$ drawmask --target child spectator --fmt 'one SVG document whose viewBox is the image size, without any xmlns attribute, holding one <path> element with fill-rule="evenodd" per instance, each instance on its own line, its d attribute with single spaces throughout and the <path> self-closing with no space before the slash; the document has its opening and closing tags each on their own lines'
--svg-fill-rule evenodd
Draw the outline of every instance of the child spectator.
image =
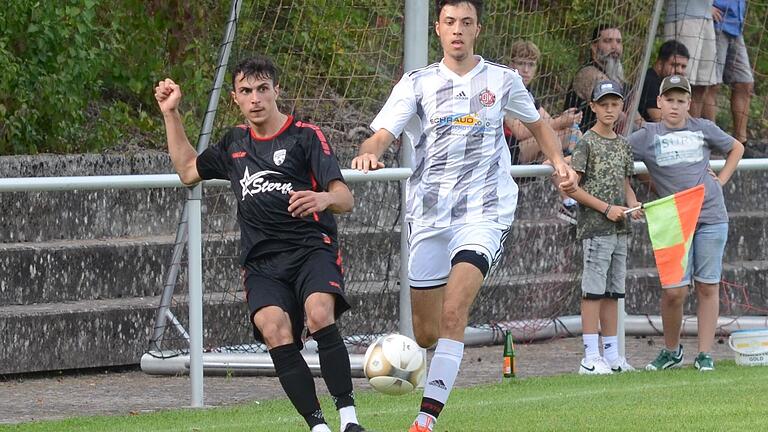
<svg viewBox="0 0 768 432">
<path fill-rule="evenodd" d="M 710 353 L 714 339 L 719 312 L 719 284 L 721 279 L 723 254 L 728 234 L 728 216 L 724 201 L 722 187 L 729 180 L 744 152 L 744 146 L 709 120 L 690 117 L 688 111 L 691 105 L 691 85 L 685 77 L 673 74 L 662 81 L 657 103 L 661 111 L 662 122 L 648 123 L 629 137 L 635 159 L 645 163 L 659 196 L 664 197 L 704 183 L 705 195 L 689 253 L 688 266 L 682 282 L 669 286 L 662 286 L 661 309 L 665 346 L 654 361 L 646 365 L 646 370 L 658 370 L 679 367 L 683 360 L 683 347 L 680 343 L 680 331 L 682 326 L 683 306 L 690 283 L 694 283 L 697 296 L 698 350 L 694 365 L 700 371 L 714 370 L 714 362 Z M 710 154 L 713 150 L 727 155 L 724 168 L 715 176 L 709 167 Z"/>
<path fill-rule="evenodd" d="M 597 117 L 593 127 L 585 133 L 574 149 L 571 163 L 579 178 L 579 187 L 569 195 L 580 203 L 578 216 L 577 235 L 583 246 L 583 262 L 581 312 L 585 355 L 579 367 L 579 374 L 608 374 L 634 370 L 618 352 L 618 299 L 624 298 L 629 227 L 627 219 L 628 206 L 636 208 L 639 204 L 628 178 L 633 175 L 633 161 L 628 141 L 614 131 L 615 123 L 619 120 L 624 103 L 620 85 L 614 81 L 604 80 L 595 84 L 589 105 Z M 598 342 L 598 329 L 603 336 L 603 353 L 601 357 Z M 632 217 L 640 217 L 640 212 L 636 211 Z"/>
</svg>

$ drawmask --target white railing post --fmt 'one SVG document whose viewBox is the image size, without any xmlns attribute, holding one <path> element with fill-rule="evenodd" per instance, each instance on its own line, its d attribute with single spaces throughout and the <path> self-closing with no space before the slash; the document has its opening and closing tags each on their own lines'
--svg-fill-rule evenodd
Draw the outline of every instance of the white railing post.
<svg viewBox="0 0 768 432">
<path fill-rule="evenodd" d="M 199 184 L 189 190 L 189 194 L 187 202 L 188 210 L 188 243 L 189 313 L 190 357 L 191 407 L 203 407 L 203 363 L 202 359 L 203 349 L 203 299 L 202 272 L 202 221 L 201 213 L 202 185 Z"/>
<path fill-rule="evenodd" d="M 428 0 L 406 0 L 405 4 L 404 53 L 403 65 L 406 72 L 415 69 L 426 66 L 428 60 L 429 4 Z M 401 185 L 401 206 L 400 279 L 399 302 L 399 332 L 412 338 L 413 335 L 410 295 L 410 287 L 408 277 L 408 259 L 409 255 L 408 240 L 408 229 L 405 217 L 407 207 L 406 184 L 407 180 L 402 180 Z M 401 141 L 400 160 L 401 167 L 412 168 L 412 152 L 413 144 L 403 133 Z"/>
</svg>

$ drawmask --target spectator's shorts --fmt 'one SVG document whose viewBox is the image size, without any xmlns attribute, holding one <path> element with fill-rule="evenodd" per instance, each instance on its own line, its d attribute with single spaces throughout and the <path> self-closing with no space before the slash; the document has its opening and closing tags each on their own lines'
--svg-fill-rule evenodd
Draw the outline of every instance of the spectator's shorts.
<svg viewBox="0 0 768 432">
<path fill-rule="evenodd" d="M 693 272 L 693 280 L 699 282 L 707 284 L 716 284 L 720 282 L 722 273 L 722 264 L 725 246 L 727 241 L 728 233 L 728 223 L 720 223 L 718 224 L 701 224 L 697 225 L 694 235 L 691 248 L 689 252 L 689 257 L 687 269 L 682 281 L 677 284 L 669 286 L 663 286 L 663 288 L 674 288 L 691 285 L 691 275 Z"/>
<path fill-rule="evenodd" d="M 716 70 L 718 82 L 722 82 L 727 84 L 742 83 L 752 83 L 754 80 L 743 36 L 735 37 L 721 31 L 716 32 L 717 48 L 717 57 Z"/>
<path fill-rule="evenodd" d="M 503 242 L 509 232 L 510 226 L 488 221 L 454 225 L 446 227 L 437 227 L 425 226 L 409 223 L 408 243 L 410 250 L 408 267 L 410 287 L 417 289 L 424 289 L 437 288 L 446 284 L 452 267 L 451 261 L 460 251 L 473 251 L 483 256 L 487 262 L 489 269 L 495 265 L 500 257 L 503 249 Z"/>
<path fill-rule="evenodd" d="M 685 45 L 689 52 L 690 58 L 686 73 L 691 85 L 702 86 L 711 86 L 719 83 L 716 72 L 716 36 L 712 19 L 687 19 L 664 24 L 664 36 L 665 40 L 675 39 Z"/>
<path fill-rule="evenodd" d="M 583 252 L 582 297 L 587 299 L 612 298 L 624 298 L 628 247 L 628 234 L 614 234 L 606 236 L 599 236 L 582 239 Z"/>
</svg>

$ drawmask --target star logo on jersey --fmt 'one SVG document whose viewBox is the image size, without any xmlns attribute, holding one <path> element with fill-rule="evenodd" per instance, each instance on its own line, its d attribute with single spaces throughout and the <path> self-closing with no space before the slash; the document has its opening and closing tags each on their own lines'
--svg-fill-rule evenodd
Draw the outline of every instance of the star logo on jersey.
<svg viewBox="0 0 768 432">
<path fill-rule="evenodd" d="M 261 193 L 277 191 L 283 194 L 287 194 L 294 189 L 292 189 L 292 183 L 271 182 L 265 177 L 269 175 L 282 175 L 279 172 L 267 170 L 258 172 L 251 175 L 248 168 L 246 166 L 243 177 L 240 181 L 242 192 L 242 200 L 244 201 L 247 196 L 252 196 Z"/>
<path fill-rule="evenodd" d="M 275 152 L 274 152 L 273 156 L 273 160 L 275 164 L 279 166 L 280 165 L 285 161 L 286 153 L 286 149 L 282 149 Z"/>
<path fill-rule="evenodd" d="M 486 107 L 490 107 L 494 105 L 496 100 L 496 96 L 493 92 L 488 89 L 484 89 L 478 96 L 479 101 L 482 105 Z"/>
</svg>

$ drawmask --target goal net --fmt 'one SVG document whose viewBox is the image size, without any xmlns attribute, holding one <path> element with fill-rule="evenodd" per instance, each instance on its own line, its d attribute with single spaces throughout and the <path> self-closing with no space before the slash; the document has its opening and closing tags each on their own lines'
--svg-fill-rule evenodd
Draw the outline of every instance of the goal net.
<svg viewBox="0 0 768 432">
<path fill-rule="evenodd" d="M 348 167 L 361 142 L 370 135 L 368 126 L 402 73 L 404 1 L 251 0 L 243 1 L 237 21 L 237 33 L 228 62 L 230 69 L 240 58 L 263 53 L 273 59 L 281 71 L 280 109 L 321 127 L 343 167 Z M 511 45 L 518 40 L 534 41 L 541 53 L 531 88 L 541 106 L 555 118 L 563 112 L 573 76 L 591 59 L 592 35 L 597 24 L 610 23 L 620 29 L 623 48 L 620 58 L 629 107 L 638 95 L 640 82 L 662 39 L 652 32 L 655 27 L 653 2 L 641 1 L 616 2 L 604 0 L 577 2 L 501 1 L 486 1 L 482 32 L 475 52 L 496 63 L 511 64 Z M 530 339 L 559 316 L 578 314 L 581 264 L 581 248 L 572 225 L 557 218 L 562 199 L 546 177 L 519 177 L 520 191 L 516 220 L 505 244 L 506 253 L 487 280 L 472 311 L 469 325 L 487 329 L 513 328 Z M 365 348 L 375 335 L 397 331 L 400 257 L 400 188 L 397 182 L 351 183 L 356 202 L 353 213 L 337 217 L 344 264 L 346 288 L 354 308 L 342 318 L 341 325 L 348 342 Z M 239 240 L 234 199 L 228 187 L 205 187 L 204 210 L 204 344 L 212 352 L 258 352 L 264 347 L 254 344 L 238 266 Z M 186 329 L 187 304 L 184 253 L 174 256 L 180 273 L 165 287 L 168 307 L 159 313 L 148 353 L 161 357 L 188 353 Z M 635 224 L 627 288 L 627 309 L 629 313 L 658 314 L 658 284 L 644 226 Z M 231 78 L 227 75 L 212 135 L 214 142 L 228 126 L 242 122 L 238 109 L 228 102 Z M 438 41 L 430 27 L 429 63 L 442 56 Z M 387 167 L 398 167 L 399 145 L 393 145 L 383 158 Z M 758 61 L 765 62 L 765 47 L 759 35 L 760 46 L 751 49 Z M 732 283 L 725 292 L 743 292 L 749 297 L 749 287 Z M 759 310 L 747 297 L 734 302 Z M 766 10 L 765 2 L 750 2 L 752 8 Z M 430 25 L 436 20 L 430 3 Z M 648 192 L 638 183 L 641 197 Z M 541 157 L 536 157 L 528 163 L 541 163 Z M 738 309 L 738 314 L 749 313 L 745 308 Z M 761 16 L 748 15 L 753 22 Z M 758 119 L 765 128 L 766 118 Z"/>
</svg>

